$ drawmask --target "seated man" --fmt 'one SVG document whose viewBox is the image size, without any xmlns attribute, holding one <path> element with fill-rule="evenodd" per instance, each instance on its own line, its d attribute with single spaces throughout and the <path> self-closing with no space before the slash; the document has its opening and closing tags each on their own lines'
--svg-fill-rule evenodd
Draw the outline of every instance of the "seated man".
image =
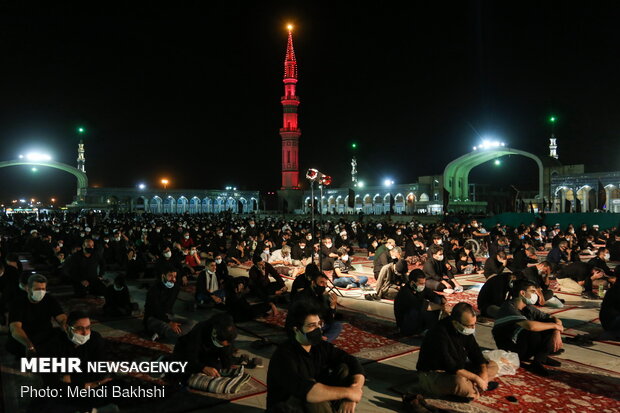
<svg viewBox="0 0 620 413">
<path fill-rule="evenodd" d="M 494 257 L 490 257 L 485 261 L 484 268 L 484 275 L 486 279 L 494 275 L 500 274 L 504 272 L 508 265 L 508 260 L 507 255 L 505 251 L 501 250 L 496 253 Z"/>
<path fill-rule="evenodd" d="M 423 340 L 417 365 L 419 375 L 420 385 L 424 392 L 437 396 L 456 396 L 469 400 L 478 398 L 482 392 L 489 388 L 489 381 L 495 377 L 498 371 L 498 366 L 494 361 L 487 362 L 482 353 L 474 335 L 476 322 L 476 315 L 471 304 L 460 302 L 453 307 L 451 316 L 442 320 L 432 329 L 428 332 Z"/>
<path fill-rule="evenodd" d="M 291 247 L 287 245 L 283 245 L 281 249 L 276 250 L 271 254 L 268 262 L 281 274 L 293 277 L 293 278 L 297 276 L 299 269 L 297 268 L 290 268 L 293 264 L 293 260 L 291 254 Z"/>
<path fill-rule="evenodd" d="M 394 239 L 388 239 L 385 244 L 383 244 L 377 247 L 373 259 L 373 272 L 375 279 L 378 279 L 379 274 L 382 268 L 390 262 L 391 258 L 390 251 L 396 247 Z"/>
<path fill-rule="evenodd" d="M 514 253 L 514 257 L 511 264 L 509 264 L 509 269 L 513 272 L 520 272 L 524 270 L 529 266 L 538 263 L 538 258 L 536 253 L 536 249 L 526 242 L 527 247 L 519 250 Z"/>
<path fill-rule="evenodd" d="M 193 373 L 201 373 L 219 378 L 221 370 L 230 368 L 232 364 L 233 344 L 237 336 L 237 330 L 232 317 L 224 312 L 199 323 L 187 334 L 178 340 L 171 358 L 178 361 L 184 361 L 188 362 L 184 372 L 179 378 L 183 384 Z"/>
<path fill-rule="evenodd" d="M 605 332 L 603 337 L 611 340 L 620 341 L 620 284 L 616 281 L 606 293 L 601 305 L 600 314 L 600 321 Z"/>
<path fill-rule="evenodd" d="M 312 257 L 313 253 L 312 248 L 311 237 L 310 235 L 310 240 L 307 241 L 305 237 L 302 237 L 297 244 L 298 245 L 293 246 L 291 252 L 292 262 L 294 266 L 306 266 L 312 262 Z"/>
<path fill-rule="evenodd" d="M 444 261 L 444 255 L 443 248 L 438 245 L 431 245 L 428 250 L 430 257 L 425 263 L 423 267 L 423 271 L 427 277 L 426 286 L 434 291 L 442 291 L 445 289 L 453 289 L 457 292 L 462 292 L 463 290 L 462 286 L 455 280 L 452 266 Z"/>
<path fill-rule="evenodd" d="M 325 294 L 328 278 L 324 273 L 317 271 L 312 271 L 311 274 L 310 284 L 296 295 L 294 302 L 302 300 L 312 302 L 317 305 L 320 311 L 320 316 L 324 323 L 323 330 L 324 337 L 331 343 L 339 336 L 343 328 L 342 323 L 335 321 L 336 310 L 337 306 L 337 297 L 335 293 Z"/>
<path fill-rule="evenodd" d="M 266 262 L 259 256 L 254 256 L 253 261 L 254 264 L 249 271 L 249 284 L 251 292 L 265 303 L 271 302 L 271 296 L 282 296 L 286 293 L 287 288 L 281 275 L 276 271 L 272 265 Z M 271 281 L 270 277 L 274 280 L 275 281 Z"/>
<path fill-rule="evenodd" d="M 201 306 L 208 302 L 212 302 L 218 305 L 223 305 L 225 297 L 225 290 L 223 284 L 223 280 L 218 279 L 216 272 L 217 270 L 217 265 L 215 261 L 208 258 L 205 262 L 205 270 L 199 273 L 196 284 L 196 290 L 195 297 L 197 305 Z"/>
<path fill-rule="evenodd" d="M 570 256 L 571 252 L 568 246 L 568 242 L 565 240 L 561 240 L 555 247 L 551 249 L 547 256 L 546 260 L 556 267 L 559 266 L 563 260 L 566 264 L 571 262 Z"/>
<path fill-rule="evenodd" d="M 47 408 L 52 407 L 51 411 L 62 411 L 57 409 L 65 408 L 63 411 L 84 411 L 110 404 L 112 400 L 110 389 L 112 385 L 119 385 L 124 384 L 117 380 L 111 383 L 113 379 L 104 373 L 89 372 L 86 367 L 89 362 L 109 361 L 106 350 L 106 342 L 98 332 L 91 330 L 91 321 L 88 315 L 81 311 L 71 311 L 68 316 L 63 330 L 56 329 L 55 333 L 49 344 L 46 357 L 67 358 L 79 358 L 82 372 L 48 374 L 44 375 L 44 381 L 51 387 L 65 389 L 67 385 L 76 386 L 80 389 L 95 389 L 108 388 L 106 391 L 107 397 L 72 397 L 66 394 L 65 398 L 51 399 L 52 406 L 46 405 Z"/>
<path fill-rule="evenodd" d="M 134 309 L 137 309 L 137 303 L 132 303 L 127 285 L 123 276 L 118 275 L 112 284 L 106 287 L 105 294 L 104 292 L 105 302 L 103 309 L 105 314 L 114 317 L 131 315 Z"/>
<path fill-rule="evenodd" d="M 588 261 L 588 266 L 599 268 L 604 271 L 605 275 L 604 280 L 614 282 L 616 277 L 615 272 L 611 270 L 607 264 L 610 259 L 610 254 L 609 249 L 605 247 L 599 248 L 595 257 Z"/>
<path fill-rule="evenodd" d="M 189 332 L 196 323 L 192 320 L 173 315 L 173 308 L 179 292 L 180 284 L 177 280 L 177 274 L 173 266 L 162 266 L 158 268 L 158 275 L 154 283 L 149 290 L 146 297 L 143 322 L 147 332 L 152 333 L 152 340 L 154 341 L 162 337 L 174 342 L 181 336 Z"/>
<path fill-rule="evenodd" d="M 336 248 L 333 244 L 331 237 L 324 237 L 322 245 L 320 249 L 321 269 L 324 270 L 333 270 L 334 262 L 338 257 Z"/>
<path fill-rule="evenodd" d="M 527 267 L 522 273 L 523 277 L 536 285 L 537 293 L 539 297 L 538 301 L 539 305 L 554 308 L 563 308 L 563 304 L 561 300 L 555 296 L 553 291 L 549 287 L 550 281 L 550 277 L 552 270 L 551 265 L 548 261 L 544 261 L 533 266 Z"/>
<path fill-rule="evenodd" d="M 333 284 L 338 287 L 343 288 L 354 288 L 358 287 L 365 288 L 369 277 L 363 276 L 348 275 L 349 269 L 349 258 L 348 253 L 345 247 L 340 247 L 337 252 L 339 258 L 334 261 L 334 267 Z"/>
<path fill-rule="evenodd" d="M 479 272 L 479 267 L 474 259 L 473 263 L 472 263 L 469 255 L 466 250 L 462 250 L 458 252 L 455 264 L 457 274 L 471 274 L 475 272 Z"/>
<path fill-rule="evenodd" d="M 445 311 L 445 306 L 446 302 L 445 298 L 429 289 L 425 286 L 426 278 L 422 270 L 415 269 L 410 272 L 408 277 L 409 282 L 400 288 L 394 302 L 394 313 L 397 325 L 401 333 L 405 335 L 411 335 L 420 333 L 435 326 L 438 322 L 441 311 Z"/>
<path fill-rule="evenodd" d="M 516 274 L 503 273 L 490 278 L 484 283 L 479 292 L 477 299 L 478 308 L 482 316 L 492 318 L 496 318 L 500 307 L 506 300 L 509 296 L 512 287 L 514 282 L 517 278 Z"/>
<path fill-rule="evenodd" d="M 11 303 L 9 309 L 9 324 L 10 334 L 6 344 L 6 348 L 8 352 L 18 357 L 31 357 L 37 354 L 46 354 L 47 346 L 55 331 L 50 320 L 54 318 L 63 329 L 67 318 L 57 300 L 50 294 L 46 294 L 47 278 L 38 274 L 31 274 L 27 281 L 26 294 L 19 294 Z"/>
<path fill-rule="evenodd" d="M 95 251 L 94 246 L 94 241 L 90 239 L 84 239 L 81 250 L 71 255 L 65 268 L 69 277 L 72 279 L 76 296 L 82 297 L 89 293 L 93 295 L 100 296 L 104 296 L 105 286 L 102 281 L 104 266 L 102 261 L 99 256 Z"/>
<path fill-rule="evenodd" d="M 560 366 L 561 363 L 547 356 L 559 351 L 562 347 L 562 341 L 560 333 L 564 331 L 561 320 L 551 316 L 539 310 L 534 306 L 538 299 L 535 284 L 527 280 L 520 280 L 515 282 L 512 292 L 512 298 L 504 302 L 500 308 L 492 332 L 493 336 L 498 348 L 517 353 L 521 362 L 526 362 L 533 357 L 533 362 L 527 367 L 534 373 L 545 377 L 549 374 L 544 365 L 555 366 Z"/>
<path fill-rule="evenodd" d="M 285 327 L 289 339 L 278 347 L 271 359 L 267 375 L 267 412 L 297 411 L 328 412 L 353 412 L 357 403 L 361 401 L 365 379 L 362 367 L 357 359 L 322 339 L 323 333 L 321 329 L 323 324 L 320 318 L 320 309 L 308 302 L 298 301 L 292 305 L 287 317 Z"/>
<path fill-rule="evenodd" d="M 407 274 L 408 266 L 406 261 L 402 257 L 402 251 L 400 247 L 394 247 L 387 251 L 392 262 L 390 262 L 382 267 L 377 278 L 375 289 L 377 293 L 377 299 L 394 297 L 397 292 L 396 291 L 400 285 L 407 282 Z M 391 288 L 394 291 L 390 291 Z"/>
</svg>

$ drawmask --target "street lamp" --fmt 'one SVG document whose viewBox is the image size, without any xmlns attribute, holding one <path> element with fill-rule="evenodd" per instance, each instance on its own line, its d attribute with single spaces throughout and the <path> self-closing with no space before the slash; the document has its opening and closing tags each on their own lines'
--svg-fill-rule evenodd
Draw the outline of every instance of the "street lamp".
<svg viewBox="0 0 620 413">
<path fill-rule="evenodd" d="M 144 190 L 146 187 L 147 186 L 143 183 L 140 183 L 138 186 L 138 187 L 140 190 Z"/>
<path fill-rule="evenodd" d="M 163 179 L 161 179 L 161 183 L 164 187 L 164 189 L 167 189 L 168 183 L 169 185 L 169 180 L 165 178 Z"/>
<path fill-rule="evenodd" d="M 394 181 L 390 179 L 384 179 L 383 184 L 384 186 L 389 187 L 393 185 L 394 183 Z"/>
<path fill-rule="evenodd" d="M 501 162 L 499 159 L 496 159 L 494 162 L 495 165 L 498 166 L 502 163 Z"/>
<path fill-rule="evenodd" d="M 358 181 L 357 183 L 357 187 L 360 188 L 364 188 L 365 184 L 364 181 Z"/>
</svg>

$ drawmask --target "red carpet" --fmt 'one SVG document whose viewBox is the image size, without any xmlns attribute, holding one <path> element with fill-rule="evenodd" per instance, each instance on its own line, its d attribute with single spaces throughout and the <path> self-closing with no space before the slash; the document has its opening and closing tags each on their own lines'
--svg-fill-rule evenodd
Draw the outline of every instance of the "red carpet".
<svg viewBox="0 0 620 413">
<path fill-rule="evenodd" d="M 520 368 L 515 376 L 504 376 L 497 379 L 500 385 L 497 389 L 484 395 L 477 400 L 468 404 L 431 398 L 427 398 L 428 403 L 435 407 L 452 411 L 493 412 L 530 412 L 534 413 L 547 412 L 620 412 L 620 374 L 618 373 L 589 366 L 569 360 L 560 359 L 563 366 L 554 370 L 554 374 L 547 379 L 530 373 Z M 407 389 L 407 384 L 393 387 L 394 392 L 401 393 Z M 505 398 L 511 396 L 516 398 L 517 402 L 511 402 Z"/>
</svg>

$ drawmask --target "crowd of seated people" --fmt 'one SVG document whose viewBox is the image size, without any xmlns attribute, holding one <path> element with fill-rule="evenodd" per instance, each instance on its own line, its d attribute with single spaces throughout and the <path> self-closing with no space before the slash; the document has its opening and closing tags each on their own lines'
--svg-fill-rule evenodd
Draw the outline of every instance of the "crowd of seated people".
<svg viewBox="0 0 620 413">
<path fill-rule="evenodd" d="M 620 337 L 620 306 L 618 302 L 617 269 L 610 269 L 609 260 L 620 259 L 617 229 L 547 227 L 541 223 L 512 228 L 499 224 L 487 231 L 480 222 L 422 224 L 414 223 L 328 221 L 312 229 L 310 220 L 260 219 L 227 214 L 208 216 L 166 216 L 94 213 L 83 215 L 17 216 L 0 218 L 0 320 L 10 334 L 6 349 L 17 357 L 52 353 L 60 330 L 70 342 L 80 341 L 90 325 L 90 314 L 67 314 L 61 303 L 48 290 L 51 284 L 69 285 L 78 300 L 88 296 L 104 298 L 100 311 L 110 317 L 142 316 L 145 337 L 176 344 L 175 357 L 192 357 L 193 369 L 211 376 L 230 365 L 228 348 L 236 337 L 235 323 L 278 314 L 282 307 L 304 306 L 286 326 L 291 341 L 276 353 L 274 369 L 280 372 L 298 368 L 292 365 L 296 345 L 311 354 L 315 351 L 349 367 L 333 381 L 341 385 L 328 396 L 318 394 L 332 386 L 310 377 L 319 371 L 295 372 L 301 383 L 282 383 L 271 373 L 273 387 L 290 391 L 291 399 L 273 395 L 269 389 L 268 405 L 316 403 L 339 400 L 351 409 L 359 399 L 358 387 L 363 384 L 363 370 L 352 360 L 331 347 L 343 328 L 336 315 L 338 299 L 328 287 L 372 289 L 378 293 L 370 299 L 394 298 L 395 328 L 405 335 L 425 334 L 418 368 L 423 386 L 430 393 L 475 398 L 488 389 L 497 367 L 482 360 L 472 334 L 478 316 L 496 320 L 493 334 L 498 347 L 518 353 L 534 373 L 547 375 L 546 365 L 558 365 L 550 356 L 561 351 L 562 322 L 539 311 L 538 306 L 562 307 L 559 292 L 577 292 L 587 299 L 600 300 L 598 289 L 608 290 L 601 309 L 601 323 L 611 340 Z M 464 292 L 457 275 L 478 275 L 486 279 L 478 295 L 479 315 L 464 304 L 449 308 L 445 296 Z M 174 312 L 181 291 L 193 286 L 196 317 L 184 317 Z M 362 254 L 372 262 L 374 281 L 354 270 L 353 255 Z M 132 299 L 129 287 L 149 283 L 141 313 Z M 440 361 L 436 354 L 451 341 L 466 349 Z M 204 355 L 182 356 L 202 342 L 209 342 Z M 471 239 L 488 251 L 488 258 L 473 252 Z M 34 271 L 24 272 L 19 253 L 27 257 Z M 229 318 L 210 320 L 211 308 Z M 316 361 L 318 370 L 325 368 L 323 359 Z M 518 331 L 518 340 L 507 340 Z M 285 281 L 295 279 L 289 289 Z"/>
</svg>

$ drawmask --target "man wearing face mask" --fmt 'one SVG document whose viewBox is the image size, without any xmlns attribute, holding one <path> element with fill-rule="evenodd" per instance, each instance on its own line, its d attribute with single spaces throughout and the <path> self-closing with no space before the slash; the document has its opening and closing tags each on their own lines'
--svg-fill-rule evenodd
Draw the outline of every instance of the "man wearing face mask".
<svg viewBox="0 0 620 413">
<path fill-rule="evenodd" d="M 422 270 L 418 269 L 413 269 L 408 276 L 408 283 L 401 287 L 394 301 L 394 313 L 397 325 L 401 333 L 405 335 L 411 335 L 419 333 L 435 326 L 439 319 L 440 312 L 445 309 L 446 299 L 425 287 L 426 278 Z"/>
<path fill-rule="evenodd" d="M 454 306 L 450 317 L 445 318 L 426 334 L 423 340 L 417 365 L 421 389 L 427 393 L 440 397 L 455 396 L 470 400 L 478 398 L 482 392 L 494 389 L 498 384 L 490 382 L 496 375 L 498 371 L 498 366 L 495 362 L 486 360 L 483 355 L 474 335 L 477 318 L 474 309 L 470 304 L 462 302 Z"/>
<path fill-rule="evenodd" d="M 262 301 L 266 303 L 271 302 L 271 296 L 282 296 L 286 293 L 287 289 L 281 275 L 278 272 L 272 265 L 264 261 L 259 257 L 256 256 L 252 259 L 254 264 L 249 271 L 249 280 L 251 291 Z M 270 281 L 271 277 L 276 281 Z"/>
<path fill-rule="evenodd" d="M 131 300 L 128 288 L 122 275 L 118 275 L 112 284 L 106 287 L 105 294 L 105 303 L 103 307 L 104 313 L 113 317 L 126 316 L 131 315 L 134 308 L 137 308 L 137 303 L 131 303 Z"/>
<path fill-rule="evenodd" d="M 147 331 L 153 334 L 152 340 L 154 341 L 162 337 L 174 342 L 181 336 L 187 333 L 195 325 L 195 321 L 182 317 L 173 315 L 173 308 L 179 292 L 180 285 L 177 281 L 177 273 L 173 267 L 168 266 L 166 267 L 160 267 L 155 282 L 149 290 L 146 297 L 143 322 Z"/>
<path fill-rule="evenodd" d="M 333 243 L 332 239 L 329 237 L 324 237 L 320 252 L 321 256 L 321 264 L 322 270 L 333 270 L 334 266 L 334 262 L 338 257 L 337 250 Z"/>
<path fill-rule="evenodd" d="M 292 247 L 291 256 L 293 261 L 293 265 L 298 266 L 305 266 L 311 263 L 312 259 L 312 246 L 307 245 L 312 243 L 305 238 L 301 238 L 296 245 Z M 312 239 L 310 234 L 310 240 Z"/>
<path fill-rule="evenodd" d="M 509 296 L 510 292 L 517 277 L 515 274 L 507 273 L 503 273 L 491 277 L 487 280 L 480 289 L 477 299 L 478 308 L 482 316 L 492 318 L 496 318 L 500 307 L 506 300 Z"/>
<path fill-rule="evenodd" d="M 382 268 L 389 263 L 392 262 L 392 258 L 389 252 L 397 245 L 393 239 L 388 239 L 384 245 L 379 246 L 376 250 L 373 261 L 373 272 L 375 279 L 377 279 Z"/>
<path fill-rule="evenodd" d="M 328 342 L 333 342 L 339 335 L 343 328 L 340 322 L 335 321 L 336 310 L 337 306 L 337 297 L 335 293 L 325 294 L 328 279 L 326 275 L 318 271 L 311 272 L 310 284 L 305 288 L 299 292 L 295 296 L 294 302 L 301 301 L 307 301 L 312 302 L 318 306 L 321 312 L 320 316 L 324 323 L 323 332 L 324 337 L 326 337 Z"/>
<path fill-rule="evenodd" d="M 51 294 L 46 294 L 47 278 L 38 274 L 33 274 L 28 279 L 26 290 L 26 294 L 19 295 L 11 304 L 9 308 L 9 322 L 10 334 L 6 345 L 7 351 L 18 357 L 31 357 L 38 353 L 45 354 L 49 338 L 53 335 L 54 331 L 51 321 L 52 317 L 64 328 L 67 317 L 57 300 Z"/>
<path fill-rule="evenodd" d="M 605 273 L 607 277 L 615 277 L 615 273 L 611 270 L 607 264 L 610 259 L 610 253 L 608 248 L 604 247 L 600 247 L 597 251 L 596 256 L 588 261 L 588 265 L 592 268 L 597 268 L 602 269 Z"/>
<path fill-rule="evenodd" d="M 291 306 L 285 324 L 285 329 L 289 337 L 287 341 L 278 346 L 271 360 L 267 376 L 267 412 L 296 411 L 327 412 L 336 412 L 353 413 L 362 396 L 365 379 L 363 369 L 357 359 L 322 339 L 323 334 L 319 308 L 307 301 L 298 301 Z"/>
<path fill-rule="evenodd" d="M 228 314 L 223 313 L 215 315 L 208 319 L 199 323 L 185 336 L 180 337 L 173 351 L 172 359 L 179 361 L 188 361 L 185 372 L 178 377 L 183 384 L 193 373 L 200 373 L 219 378 L 221 369 L 229 369 L 233 363 L 233 345 L 237 335 L 237 330 L 232 317 Z"/>
<path fill-rule="evenodd" d="M 81 297 L 90 294 L 97 296 L 103 296 L 105 291 L 105 286 L 102 281 L 102 277 L 104 272 L 104 266 L 101 260 L 95 252 L 94 247 L 94 241 L 90 239 L 85 239 L 82 244 L 82 249 L 71 256 L 67 261 L 65 268 L 68 275 L 73 281 L 74 289 L 76 296 Z"/>
<path fill-rule="evenodd" d="M 523 277 L 536 285 L 536 290 L 537 292 L 539 305 L 554 308 L 563 308 L 563 303 L 555 296 L 553 291 L 549 287 L 552 270 L 551 263 L 544 261 L 533 266 L 527 267 L 522 273 Z"/>
<path fill-rule="evenodd" d="M 537 309 L 534 305 L 538 300 L 535 284 L 527 280 L 520 280 L 515 282 L 511 299 L 504 302 L 500 308 L 492 332 L 498 348 L 518 353 L 520 361 L 524 363 L 528 361 L 533 357 L 533 361 L 526 367 L 537 375 L 548 376 L 549 372 L 543 365 L 559 367 L 561 363 L 547 356 L 557 354 L 562 348 L 561 334 L 564 330 L 561 320 Z"/>
<path fill-rule="evenodd" d="M 451 265 L 445 262 L 443 248 L 437 245 L 432 245 L 429 249 L 429 254 L 431 258 L 426 261 L 423 267 L 423 271 L 427 278 L 426 284 L 431 290 L 438 291 L 442 291 L 445 289 L 453 289 L 457 292 L 462 292 L 463 288 L 456 280 L 454 277 L 454 270 Z"/>
<path fill-rule="evenodd" d="M 222 306 L 224 305 L 225 292 L 223 280 L 217 277 L 216 262 L 213 260 L 207 259 L 205 262 L 205 270 L 200 273 L 197 278 L 195 298 L 198 306 L 203 306 L 207 303 L 213 303 Z"/>
</svg>

